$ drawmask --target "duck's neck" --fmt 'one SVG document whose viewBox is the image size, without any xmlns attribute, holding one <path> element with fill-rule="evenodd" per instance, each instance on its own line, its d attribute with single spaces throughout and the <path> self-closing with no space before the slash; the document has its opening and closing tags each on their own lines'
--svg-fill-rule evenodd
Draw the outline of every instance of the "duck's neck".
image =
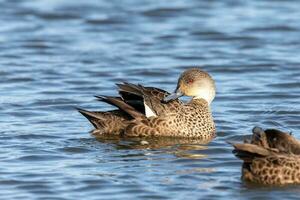
<svg viewBox="0 0 300 200">
<path fill-rule="evenodd" d="M 201 99 L 205 100 L 208 104 L 209 106 L 213 100 L 215 96 L 215 92 L 214 91 L 208 92 L 207 90 L 205 91 L 204 91 L 198 94 L 197 96 L 193 97 L 193 99 Z"/>
</svg>

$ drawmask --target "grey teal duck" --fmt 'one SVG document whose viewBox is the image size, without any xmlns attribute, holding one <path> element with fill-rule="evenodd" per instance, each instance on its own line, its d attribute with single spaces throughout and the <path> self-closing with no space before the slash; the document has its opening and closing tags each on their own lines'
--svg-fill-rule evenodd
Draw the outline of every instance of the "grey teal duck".
<svg viewBox="0 0 300 200">
<path fill-rule="evenodd" d="M 274 129 L 264 130 L 256 126 L 252 131 L 253 133 L 251 141 L 246 141 L 242 144 L 233 144 L 234 148 L 233 153 L 243 161 L 242 170 L 242 178 L 244 181 L 268 185 L 275 185 L 296 184 L 300 184 L 300 142 L 290 134 Z"/>
<path fill-rule="evenodd" d="M 209 140 L 215 138 L 215 127 L 210 108 L 210 105 L 215 96 L 215 85 L 214 81 L 208 73 L 197 68 L 192 68 L 183 72 L 179 78 L 176 90 L 171 94 L 161 89 L 128 83 L 117 84 L 120 97 L 104 96 L 96 96 L 99 100 L 117 107 L 116 110 L 100 112 L 90 111 L 78 108 L 78 111 L 88 119 L 96 129 L 92 132 L 96 135 L 123 135 L 131 137 L 140 136 L 140 137 L 155 136 L 185 137 L 194 138 L 200 138 L 204 140 Z M 183 95 L 192 97 L 191 101 L 187 103 L 182 102 L 178 98 Z"/>
</svg>

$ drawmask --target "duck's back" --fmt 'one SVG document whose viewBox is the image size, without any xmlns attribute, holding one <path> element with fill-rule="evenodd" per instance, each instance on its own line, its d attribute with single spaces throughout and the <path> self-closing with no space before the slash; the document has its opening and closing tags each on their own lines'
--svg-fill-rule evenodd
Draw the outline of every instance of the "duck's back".
<svg viewBox="0 0 300 200">
<path fill-rule="evenodd" d="M 296 183 L 300 183 L 300 160 L 298 156 L 292 155 L 286 156 L 288 155 L 270 155 L 272 156 L 263 157 L 259 158 L 259 157 L 254 158 L 251 163 L 244 163 L 242 177 L 245 181 L 249 181 L 259 183 L 271 185 L 279 185 Z"/>
</svg>

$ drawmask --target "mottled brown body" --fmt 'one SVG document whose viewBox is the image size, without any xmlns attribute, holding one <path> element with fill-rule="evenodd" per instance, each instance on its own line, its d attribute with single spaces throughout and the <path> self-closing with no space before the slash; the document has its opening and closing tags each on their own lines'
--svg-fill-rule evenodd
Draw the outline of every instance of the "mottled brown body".
<svg viewBox="0 0 300 200">
<path fill-rule="evenodd" d="M 264 131 L 258 127 L 253 130 L 253 135 L 250 143 L 245 142 L 244 144 L 233 144 L 235 149 L 234 151 L 235 155 L 244 161 L 242 168 L 242 179 L 246 181 L 269 185 L 274 185 L 295 184 L 300 183 L 300 142 L 287 133 L 272 129 Z"/>
<path fill-rule="evenodd" d="M 125 130 L 127 135 L 136 136 L 145 136 L 152 135 L 157 136 L 186 137 L 194 137 L 206 139 L 213 138 L 215 137 L 215 128 L 212 116 L 208 105 L 206 101 L 202 99 L 193 99 L 190 103 L 186 104 L 164 113 L 157 117 L 151 117 L 145 120 L 132 122 Z"/>
</svg>

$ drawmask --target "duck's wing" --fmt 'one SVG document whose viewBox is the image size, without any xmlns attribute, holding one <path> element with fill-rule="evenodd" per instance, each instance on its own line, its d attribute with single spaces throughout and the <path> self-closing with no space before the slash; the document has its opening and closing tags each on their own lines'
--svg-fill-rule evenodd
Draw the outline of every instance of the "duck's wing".
<svg viewBox="0 0 300 200">
<path fill-rule="evenodd" d="M 129 83 L 124 83 L 116 85 L 119 87 L 119 93 L 126 103 L 130 105 L 146 115 L 147 117 L 156 116 L 160 116 L 174 111 L 182 106 L 183 104 L 180 100 L 176 100 L 166 103 L 162 102 L 163 98 L 170 94 L 168 92 L 158 88 L 152 87 L 145 87 L 141 85 L 137 85 Z"/>
<path fill-rule="evenodd" d="M 100 101 L 102 101 L 114 106 L 118 107 L 119 108 L 121 113 L 125 113 L 129 115 L 133 118 L 136 119 L 140 119 L 145 118 L 144 114 L 140 112 L 135 108 L 127 103 L 121 98 L 120 97 L 104 96 L 94 96 Z"/>
<path fill-rule="evenodd" d="M 129 124 L 129 121 L 133 118 L 122 110 L 114 110 L 105 112 L 89 111 L 85 110 L 81 108 L 76 108 L 81 114 L 89 120 L 94 127 L 98 130 L 97 134 L 103 134 L 118 135 L 124 132 L 125 127 Z"/>
</svg>

